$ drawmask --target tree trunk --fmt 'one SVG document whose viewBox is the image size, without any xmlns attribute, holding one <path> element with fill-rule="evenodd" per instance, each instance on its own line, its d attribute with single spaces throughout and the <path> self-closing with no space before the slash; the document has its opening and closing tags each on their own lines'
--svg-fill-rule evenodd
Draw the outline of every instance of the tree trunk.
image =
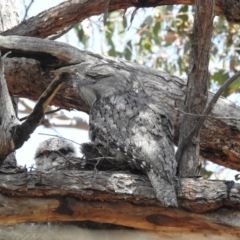
<svg viewBox="0 0 240 240">
<path fill-rule="evenodd" d="M 11 29 L 18 24 L 18 19 L 16 10 L 14 0 L 0 0 L 0 33 L 7 31 L 7 30 Z"/>
<path fill-rule="evenodd" d="M 189 69 L 186 97 L 184 103 L 184 112 L 191 113 L 197 115 L 203 113 L 208 97 L 207 93 L 208 77 L 209 54 L 210 50 L 213 27 L 213 11 L 215 0 L 196 0 L 195 5 L 195 13 L 193 31 L 191 39 L 191 45 Z M 199 119 L 198 117 L 183 115 L 181 122 L 179 141 L 178 148 L 176 155 L 176 159 L 178 163 L 178 176 L 183 177 L 199 175 L 196 173 L 199 163 L 200 137 L 199 139 L 200 128 L 196 133 L 192 134 L 192 132 Z"/>
<path fill-rule="evenodd" d="M 0 58 L 0 107 L 1 105 L 0 112 L 0 124 L 1 128 L 0 147 L 0 166 L 2 165 L 3 161 L 11 152 L 15 150 L 14 144 L 12 141 L 12 135 L 10 131 L 12 129 L 19 124 L 19 120 L 17 119 L 9 93 L 5 78 L 4 79 L 3 67 L 4 63 Z M 14 1 L 10 0 L 0 0 L 0 33 L 9 29 L 17 25 L 18 21 L 14 3 Z M 0 57 L 1 58 L 1 52 Z"/>
</svg>

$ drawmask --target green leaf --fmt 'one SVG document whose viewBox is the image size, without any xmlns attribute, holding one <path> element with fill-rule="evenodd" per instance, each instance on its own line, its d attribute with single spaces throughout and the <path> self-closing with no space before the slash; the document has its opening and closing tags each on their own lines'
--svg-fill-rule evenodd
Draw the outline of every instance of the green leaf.
<svg viewBox="0 0 240 240">
<path fill-rule="evenodd" d="M 124 56 L 126 60 L 131 60 L 132 54 L 132 45 L 131 41 L 132 40 L 128 41 L 124 51 Z"/>
<path fill-rule="evenodd" d="M 153 27 L 152 30 L 154 36 L 158 37 L 161 27 L 161 23 L 160 22 L 156 22 Z"/>
</svg>

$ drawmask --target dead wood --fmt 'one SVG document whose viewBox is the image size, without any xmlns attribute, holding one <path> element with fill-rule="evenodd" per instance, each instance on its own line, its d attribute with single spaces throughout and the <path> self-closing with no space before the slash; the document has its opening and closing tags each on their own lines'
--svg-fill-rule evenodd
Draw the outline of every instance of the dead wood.
<svg viewBox="0 0 240 240">
<path fill-rule="evenodd" d="M 125 172 L 97 172 L 97 174 L 91 171 L 69 171 L 42 172 L 25 172 L 14 174 L 0 174 L 1 205 L 0 212 L 1 215 L 0 224 L 10 224 L 31 221 L 35 222 L 48 221 L 83 221 L 88 220 L 99 222 L 112 223 L 125 226 L 133 227 L 145 230 L 151 230 L 165 232 L 198 232 L 203 230 L 209 233 L 222 233 L 227 232 L 233 235 L 239 236 L 240 230 L 240 184 L 234 184 L 228 196 L 226 184 L 222 181 L 209 181 L 197 179 L 182 179 L 178 184 L 179 188 L 178 199 L 182 209 L 166 208 L 162 208 L 155 196 L 154 192 L 148 179 L 143 176 L 135 175 Z M 206 214 L 191 213 L 185 209 L 195 212 L 203 212 Z"/>
</svg>

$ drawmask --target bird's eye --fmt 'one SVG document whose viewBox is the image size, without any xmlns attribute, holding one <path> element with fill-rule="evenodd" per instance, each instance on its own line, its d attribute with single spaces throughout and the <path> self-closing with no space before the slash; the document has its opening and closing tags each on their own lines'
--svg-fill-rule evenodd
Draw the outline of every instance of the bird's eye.
<svg viewBox="0 0 240 240">
<path fill-rule="evenodd" d="M 48 157 L 50 155 L 50 151 L 46 151 L 48 150 L 44 151 L 44 153 L 43 153 L 45 157 Z"/>
<path fill-rule="evenodd" d="M 67 150 L 65 149 L 60 149 L 59 152 L 65 155 L 66 153 L 67 155 Z"/>
</svg>

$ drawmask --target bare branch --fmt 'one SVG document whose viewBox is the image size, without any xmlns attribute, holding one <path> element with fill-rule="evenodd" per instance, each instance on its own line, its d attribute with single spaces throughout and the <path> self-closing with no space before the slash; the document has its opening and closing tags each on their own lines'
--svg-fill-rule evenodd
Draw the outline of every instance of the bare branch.
<svg viewBox="0 0 240 240">
<path fill-rule="evenodd" d="M 25 4 L 25 14 L 23 18 L 25 20 L 27 17 L 28 16 L 28 12 L 30 8 L 34 2 L 34 0 L 31 0 L 31 1 L 27 7 Z M 24 2 L 25 2 L 25 1 L 24 0 Z"/>
<path fill-rule="evenodd" d="M 61 108 L 57 108 L 57 109 L 45 112 L 45 115 L 51 114 L 57 112 L 61 110 Z M 25 120 L 29 117 L 27 116 L 25 117 L 23 117 L 18 120 L 22 121 Z"/>
<path fill-rule="evenodd" d="M 110 2 L 110 0 L 107 0 L 105 4 L 104 10 L 103 13 L 104 14 L 103 18 L 104 26 L 106 23 L 108 14 L 108 10 Z"/>
<path fill-rule="evenodd" d="M 67 79 L 68 74 L 66 73 L 62 73 L 54 79 L 45 91 L 41 96 L 34 108 L 31 114 L 27 117 L 26 121 L 19 125 L 13 128 L 12 131 L 13 136 L 12 136 L 14 143 L 15 149 L 16 149 L 20 148 L 23 144 L 29 137 L 29 136 L 35 129 L 40 123 L 43 117 L 44 117 L 45 111 L 50 102 Z"/>
<path fill-rule="evenodd" d="M 161 231 L 188 232 L 197 232 L 201 231 L 222 233 L 227 232 L 239 237 L 240 222 L 239 221 L 240 197 L 239 193 L 240 189 L 240 184 L 235 184 L 232 189 L 229 201 L 227 198 L 227 191 L 226 184 L 221 181 L 210 181 L 195 179 L 182 179 L 180 183 L 181 189 L 179 192 L 179 202 L 181 206 L 188 209 L 188 211 L 185 211 L 180 209 L 162 208 L 159 202 L 156 198 L 150 183 L 145 177 L 122 172 L 97 172 L 97 176 L 93 171 L 66 171 L 38 172 L 33 172 L 28 173 L 24 172 L 16 174 L 4 174 L 0 175 L 0 189 L 3 194 L 0 194 L 1 204 L 0 213 L 2 217 L 0 219 L 0 224 L 7 224 L 31 221 L 80 221 L 89 220 L 99 222 L 112 223 L 125 226 L 133 227 L 145 230 Z M 198 214 L 189 212 L 189 210 L 194 212 L 205 212 L 205 214 Z M 225 206 L 232 206 L 232 209 L 226 209 Z"/>
<path fill-rule="evenodd" d="M 233 120 L 240 121 L 240 118 L 228 117 L 217 117 L 209 115 L 199 114 L 197 114 L 187 113 L 179 109 L 175 108 L 178 111 L 182 114 L 189 116 L 191 116 L 199 118 L 205 118 L 205 119 L 209 118 L 219 120 L 217 119 L 222 120 Z"/>
<path fill-rule="evenodd" d="M 240 77 L 240 71 L 226 81 L 219 89 L 213 97 L 209 103 L 206 109 L 203 113 L 203 117 L 200 118 L 193 129 L 183 141 L 179 147 L 179 151 L 181 151 L 188 143 L 193 137 L 201 128 L 203 125 L 206 118 L 210 116 L 207 116 L 210 114 L 219 98 L 224 91 L 229 85 Z M 225 120 L 230 120 L 230 118 L 225 118 Z M 231 119 L 236 120 L 238 120 L 239 119 L 233 118 Z"/>
<path fill-rule="evenodd" d="M 92 0 L 70 0 L 62 3 L 57 6 L 40 13 L 36 16 L 29 19 L 23 22 L 11 30 L 5 31 L 2 35 L 8 36 L 6 35 L 30 36 L 34 37 L 45 38 L 49 36 L 54 35 L 66 28 L 70 27 L 76 24 L 93 15 L 102 14 L 104 10 L 106 5 L 106 1 Z M 119 0 L 111 0 L 108 7 L 108 11 L 112 11 L 122 9 L 126 9 L 130 7 L 153 7 L 165 5 L 185 4 L 190 5 L 194 5 L 194 0 L 163 0 L 153 1 L 150 3 L 144 5 L 139 3 L 139 1 Z M 240 10 L 237 0 L 230 0 L 226 1 L 220 0 L 216 0 L 216 4 L 214 9 L 216 15 L 225 15 L 228 20 L 234 22 L 240 22 Z"/>
<path fill-rule="evenodd" d="M 74 27 L 72 26 L 68 27 L 67 27 L 63 29 L 57 33 L 46 38 L 49 40 L 54 40 L 61 37 L 62 36 L 68 32 Z"/>
<path fill-rule="evenodd" d="M 213 26 L 214 10 L 213 12 L 215 0 L 196 0 L 195 5 L 195 12 L 193 33 L 192 35 L 191 42 L 190 63 L 187 87 L 187 92 L 185 102 L 184 111 L 197 114 L 202 113 L 207 102 L 207 92 L 209 56 Z M 176 153 L 176 160 L 178 164 L 178 175 L 182 177 L 185 176 L 194 176 L 199 163 L 199 130 L 187 141 L 188 134 L 194 127 L 197 121 L 196 117 L 184 115 L 182 118 L 181 123 L 179 141 L 178 149 Z"/>
<path fill-rule="evenodd" d="M 53 107 L 48 107 L 46 113 L 45 111 L 45 115 L 52 115 L 48 118 L 45 118 L 42 122 L 43 125 L 47 127 L 58 127 L 71 128 L 75 128 L 83 130 L 88 130 L 89 128 L 88 126 L 88 122 L 84 119 L 80 117 L 74 116 L 74 118 L 70 118 L 66 115 L 64 111 L 57 113 L 60 110 L 62 110 L 62 108 L 58 108 L 54 110 L 53 111 Z M 19 113 L 28 115 L 32 112 L 32 108 L 22 99 L 20 99 L 21 104 L 27 109 L 23 110 L 19 110 Z M 18 120 L 22 121 L 26 120 L 28 116 L 26 116 L 21 118 Z M 69 111 L 72 111 L 70 110 L 66 109 Z"/>
</svg>

